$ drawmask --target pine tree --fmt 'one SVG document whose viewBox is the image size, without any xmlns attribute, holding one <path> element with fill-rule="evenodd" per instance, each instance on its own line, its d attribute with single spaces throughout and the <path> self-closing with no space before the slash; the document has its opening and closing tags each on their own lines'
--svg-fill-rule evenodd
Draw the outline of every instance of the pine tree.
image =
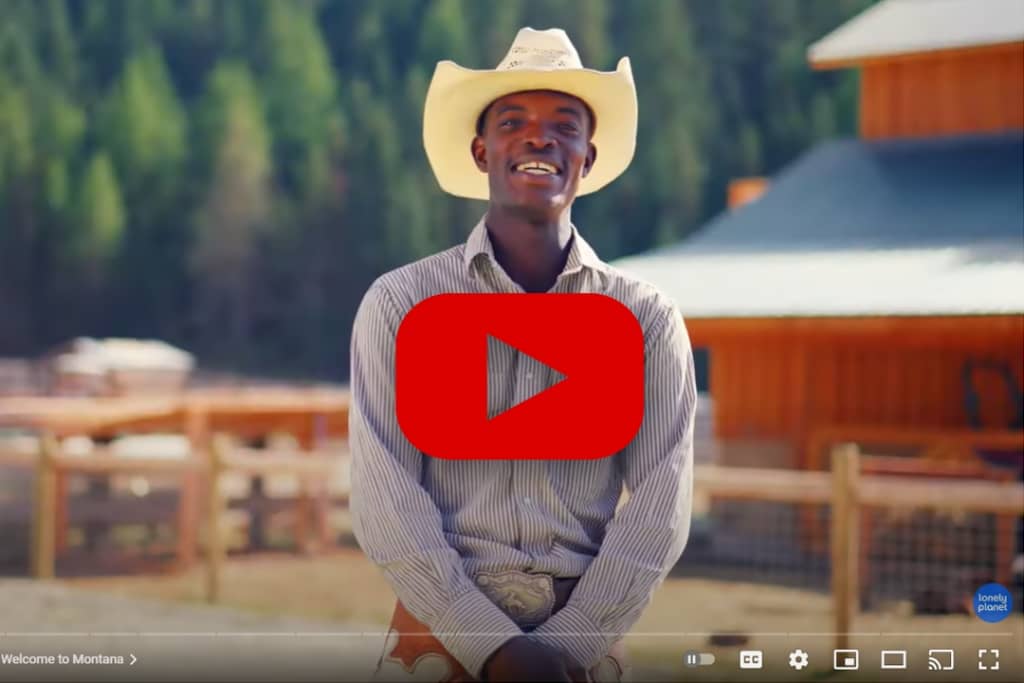
<svg viewBox="0 0 1024 683">
<path fill-rule="evenodd" d="M 458 0 L 432 0 L 423 18 L 416 61 L 421 64 L 433 64 L 443 59 L 451 59 L 463 64 L 475 64 L 478 60 L 467 24 L 464 4 Z"/>
<path fill-rule="evenodd" d="M 86 271 L 89 278 L 95 282 L 103 278 L 110 259 L 117 251 L 125 225 L 125 214 L 118 182 L 110 157 L 105 152 L 97 152 L 90 160 L 83 173 L 73 218 L 75 231 L 70 238 L 79 263 Z"/>
<path fill-rule="evenodd" d="M 504 56 L 514 35 L 528 20 L 524 18 L 523 0 L 508 0 L 500 3 L 486 3 L 468 2 L 466 15 L 471 23 L 471 34 L 477 38 L 481 52 L 481 61 L 476 65 L 482 68 L 493 68 Z M 423 63 L 422 68 L 430 68 L 433 64 Z"/>
<path fill-rule="evenodd" d="M 113 293 L 107 323 L 120 335 L 176 337 L 183 322 L 187 276 L 185 257 L 187 241 L 187 216 L 182 207 L 189 178 L 185 174 L 189 154 L 186 112 L 177 95 L 158 45 L 149 45 L 127 60 L 120 74 L 99 105 L 96 126 L 99 145 L 110 153 L 125 201 L 125 235 L 114 265 L 119 285 Z"/>
<path fill-rule="evenodd" d="M 41 41 L 40 52 L 43 56 L 43 62 L 52 79 L 64 87 L 72 90 L 78 85 L 78 63 L 77 46 L 68 15 L 65 0 L 45 0 L 43 7 L 37 10 L 43 15 L 40 36 Z"/>
<path fill-rule="evenodd" d="M 29 100 L 24 89 L 10 84 L 0 71 L 0 305 L 4 311 L 4 324 L 0 326 L 0 344 L 17 349 L 24 348 L 33 339 L 34 298 L 31 291 L 33 272 L 31 260 L 25 256 L 31 253 L 37 238 L 31 191 L 33 185 L 30 173 L 35 159 L 35 151 L 32 143 L 33 129 Z"/>
<path fill-rule="evenodd" d="M 27 173 L 34 159 L 33 135 L 29 100 L 24 90 L 5 84 L 0 79 L 0 187 L 5 186 L 14 179 Z"/>
<path fill-rule="evenodd" d="M 622 221 L 630 227 L 623 246 L 632 252 L 677 239 L 695 227 L 701 215 L 701 202 L 707 170 L 702 145 L 712 115 L 705 68 L 696 51 L 692 35 L 693 28 L 684 5 L 673 2 L 654 2 L 645 0 L 630 5 L 628 9 L 616 7 L 621 14 L 618 18 L 631 58 L 641 100 L 638 145 L 639 163 L 632 168 L 622 186 L 631 215 Z"/>
<path fill-rule="evenodd" d="M 126 179 L 126 188 L 132 201 L 145 197 L 146 203 L 165 198 L 187 155 L 186 139 L 187 121 L 184 110 L 178 99 L 160 51 L 156 46 L 149 46 L 127 61 L 121 74 L 101 106 L 98 128 L 102 145 L 109 150 L 120 176 Z"/>
<path fill-rule="evenodd" d="M 337 102 L 337 84 L 326 46 L 312 10 L 304 6 L 292 3 L 271 2 L 265 5 L 264 29 L 265 53 L 262 63 L 261 80 L 267 103 L 268 118 L 274 139 L 276 165 L 280 168 L 282 185 L 295 196 L 302 196 L 306 181 L 324 171 L 316 166 L 326 162 L 330 155 L 340 149 L 343 124 Z M 318 148 L 327 150 L 321 161 L 316 158 Z"/>
<path fill-rule="evenodd" d="M 226 358 L 247 348 L 251 313 L 251 284 L 257 240 L 269 217 L 272 199 L 270 139 L 262 108 L 248 70 L 241 64 L 220 64 L 210 75 L 201 106 L 205 126 L 203 132 L 216 150 L 209 189 L 198 213 L 196 238 L 190 256 L 190 268 L 195 279 L 194 298 L 195 321 L 207 346 L 220 346 Z"/>
</svg>

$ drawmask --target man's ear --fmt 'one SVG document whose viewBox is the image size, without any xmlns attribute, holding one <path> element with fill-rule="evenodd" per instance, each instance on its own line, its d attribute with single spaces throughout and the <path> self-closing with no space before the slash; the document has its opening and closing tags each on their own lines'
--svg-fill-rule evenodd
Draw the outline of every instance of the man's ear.
<svg viewBox="0 0 1024 683">
<path fill-rule="evenodd" d="M 481 172 L 486 173 L 488 172 L 486 153 L 486 148 L 483 140 L 481 136 L 475 136 L 471 143 L 471 152 L 477 167 Z"/>
<path fill-rule="evenodd" d="M 588 151 L 582 167 L 582 177 L 586 177 L 589 173 L 595 162 L 597 157 L 597 151 L 596 147 L 592 142 L 588 142 Z"/>
</svg>

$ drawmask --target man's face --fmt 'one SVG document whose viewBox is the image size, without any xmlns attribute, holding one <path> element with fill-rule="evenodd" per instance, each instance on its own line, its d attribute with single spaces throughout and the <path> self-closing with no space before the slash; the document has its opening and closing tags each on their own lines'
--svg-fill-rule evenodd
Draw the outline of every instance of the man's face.
<svg viewBox="0 0 1024 683">
<path fill-rule="evenodd" d="M 563 93 L 548 91 L 525 91 L 507 95 L 494 101 L 485 114 L 481 133 L 472 141 L 472 153 L 479 169 L 489 174 L 490 204 L 518 209 L 537 216 L 556 215 L 570 205 L 576 194 L 579 180 L 589 172 L 596 157 L 596 149 L 590 141 L 593 123 L 586 105 L 577 98 Z"/>
</svg>

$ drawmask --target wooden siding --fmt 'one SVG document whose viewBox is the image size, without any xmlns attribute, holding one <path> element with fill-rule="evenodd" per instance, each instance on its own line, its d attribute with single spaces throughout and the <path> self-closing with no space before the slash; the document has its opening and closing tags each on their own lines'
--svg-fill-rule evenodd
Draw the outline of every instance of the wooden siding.
<svg viewBox="0 0 1024 683">
<path fill-rule="evenodd" d="M 989 133 L 1024 130 L 1024 42 L 875 60 L 861 64 L 860 99 L 860 133 L 862 138 L 871 139 Z"/>
<path fill-rule="evenodd" d="M 694 346 L 710 349 L 710 392 L 715 402 L 715 435 L 720 438 L 783 438 L 797 446 L 814 426 L 830 424 L 858 424 L 934 428 L 969 428 L 964 398 L 963 369 L 968 360 L 1008 363 L 1018 387 L 1024 378 L 1024 316 L 978 317 L 972 318 L 940 318 L 701 320 L 687 321 Z M 1002 378 L 994 372 L 978 371 L 975 379 L 984 427 L 1004 430 L 1013 419 L 1015 410 Z"/>
</svg>

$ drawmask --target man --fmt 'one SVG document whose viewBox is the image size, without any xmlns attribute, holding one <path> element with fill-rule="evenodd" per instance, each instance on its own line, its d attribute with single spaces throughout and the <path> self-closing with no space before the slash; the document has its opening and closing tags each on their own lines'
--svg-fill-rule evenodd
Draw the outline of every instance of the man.
<svg viewBox="0 0 1024 683">
<path fill-rule="evenodd" d="M 423 142 L 440 187 L 458 196 L 488 200 L 487 212 L 464 244 L 383 275 L 370 287 L 357 313 L 352 340 L 352 508 L 356 537 L 369 557 L 381 567 L 399 598 L 377 679 L 454 681 L 475 680 L 623 680 L 627 674 L 620 643 L 684 548 L 689 529 L 692 486 L 692 429 L 696 398 L 692 354 L 681 316 L 662 294 L 603 263 L 569 221 L 574 197 L 600 189 L 624 171 L 634 154 L 637 116 L 636 96 L 628 58 L 613 73 L 582 69 L 576 50 L 562 30 L 521 30 L 507 56 L 495 71 L 469 71 L 449 62 L 439 62 L 426 98 Z M 623 451 L 600 460 L 442 460 L 417 451 L 402 434 L 395 415 L 394 342 L 401 319 L 418 302 L 440 293 L 521 293 L 525 292 L 598 293 L 617 299 L 633 312 L 645 334 L 645 410 L 639 433 Z M 502 411 L 556 383 L 550 369 L 509 347 L 489 348 L 489 414 Z M 624 486 L 630 497 L 616 513 Z"/>
</svg>

